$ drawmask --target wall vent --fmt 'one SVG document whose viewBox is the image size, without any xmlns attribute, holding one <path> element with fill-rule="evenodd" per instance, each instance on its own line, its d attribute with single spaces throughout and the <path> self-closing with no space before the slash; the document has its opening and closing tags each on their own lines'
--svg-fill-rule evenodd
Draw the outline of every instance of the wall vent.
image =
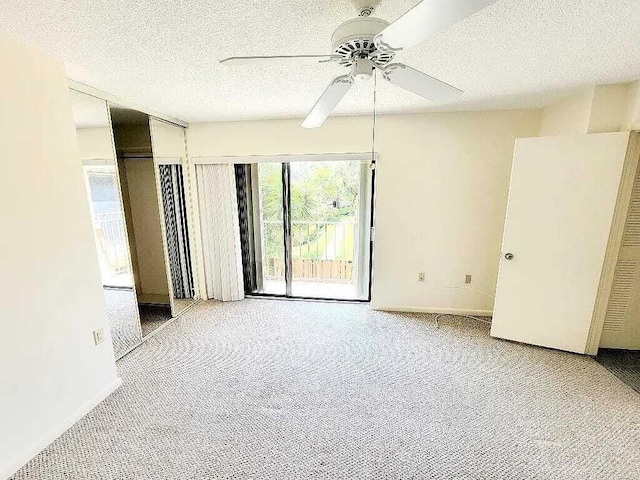
<svg viewBox="0 0 640 480">
<path fill-rule="evenodd" d="M 611 293 L 608 304 L 603 329 L 603 331 L 618 332 L 622 330 L 626 316 L 628 306 L 637 263 L 635 260 L 622 260 L 617 263 Z"/>
<path fill-rule="evenodd" d="M 636 175 L 633 188 L 631 201 L 624 231 L 622 245 L 624 247 L 629 247 L 640 246 L 640 168 L 639 168 Z"/>
</svg>

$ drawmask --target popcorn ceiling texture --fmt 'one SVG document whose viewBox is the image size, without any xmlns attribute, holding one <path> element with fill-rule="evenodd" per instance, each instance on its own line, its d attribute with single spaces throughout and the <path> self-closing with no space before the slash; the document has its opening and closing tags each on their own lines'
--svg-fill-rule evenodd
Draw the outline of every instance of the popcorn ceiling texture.
<svg viewBox="0 0 640 480">
<path fill-rule="evenodd" d="M 437 329 L 432 315 L 377 312 L 359 304 L 246 300 L 224 304 L 208 302 L 197 305 L 117 363 L 124 385 L 17 473 L 14 479 L 308 479 L 640 479 L 640 396 L 591 358 L 492 339 L 486 325 L 449 317 L 441 319 Z"/>
<path fill-rule="evenodd" d="M 329 54 L 331 34 L 340 23 L 356 16 L 349 0 L 276 0 L 266 1 L 194 0 L 178 2 L 168 0 L 89 2 L 77 0 L 4 0 L 0 17 L 0 33 L 16 37 L 64 59 L 69 77 L 167 115 L 193 122 L 305 116 L 331 79 L 346 72 L 336 64 L 241 67 L 227 67 L 217 64 L 223 57 L 243 55 Z M 379 112 L 399 112 L 458 109 L 539 107 L 581 85 L 625 82 L 640 78 L 640 2 L 635 0 L 500 0 L 489 8 L 397 56 L 399 60 L 467 91 L 456 104 L 435 105 L 379 79 Z M 362 114 L 371 112 L 372 82 L 358 83 L 339 107 L 338 114 Z M 375 15 L 392 21 L 414 5 L 417 0 L 383 0 Z"/>
</svg>

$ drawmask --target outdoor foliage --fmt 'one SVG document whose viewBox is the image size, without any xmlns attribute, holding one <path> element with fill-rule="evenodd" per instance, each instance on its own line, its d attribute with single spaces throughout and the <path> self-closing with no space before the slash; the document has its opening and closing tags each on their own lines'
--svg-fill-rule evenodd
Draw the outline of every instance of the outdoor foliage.
<svg viewBox="0 0 640 480">
<path fill-rule="evenodd" d="M 291 197 L 292 241 L 294 258 L 322 258 L 352 260 L 355 229 L 352 224 L 357 218 L 360 162 L 301 162 L 291 164 Z M 262 218 L 266 222 L 264 231 L 265 251 L 267 258 L 283 258 L 282 209 L 282 172 L 280 164 L 261 164 L 259 168 L 259 175 Z M 346 222 L 348 225 L 333 225 L 326 222 Z"/>
</svg>

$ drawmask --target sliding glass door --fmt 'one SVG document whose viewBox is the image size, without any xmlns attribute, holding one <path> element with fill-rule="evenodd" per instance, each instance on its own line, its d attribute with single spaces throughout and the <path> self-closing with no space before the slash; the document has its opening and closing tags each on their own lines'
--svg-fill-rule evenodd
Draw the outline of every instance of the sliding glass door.
<svg viewBox="0 0 640 480">
<path fill-rule="evenodd" d="M 283 215 L 283 189 L 282 164 L 268 163 L 254 166 L 257 173 L 257 185 L 259 192 L 259 197 L 254 207 L 258 207 L 254 213 L 258 216 L 256 225 L 258 236 L 255 243 L 259 250 L 261 258 L 259 273 L 261 277 L 257 283 L 257 292 L 270 294 L 283 295 L 287 293 L 285 274 L 284 224 Z"/>
<path fill-rule="evenodd" d="M 369 300 L 371 236 L 371 217 L 372 173 L 368 162 L 356 161 L 308 161 L 310 162 L 268 163 L 236 166 L 236 176 L 246 293 L 305 298 L 363 300 Z"/>
</svg>

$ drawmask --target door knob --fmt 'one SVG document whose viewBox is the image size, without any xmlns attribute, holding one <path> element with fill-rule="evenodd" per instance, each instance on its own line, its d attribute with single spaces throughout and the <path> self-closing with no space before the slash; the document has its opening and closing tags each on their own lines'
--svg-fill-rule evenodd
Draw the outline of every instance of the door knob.
<svg viewBox="0 0 640 480">
<path fill-rule="evenodd" d="M 515 256 L 511 253 L 506 253 L 504 257 L 507 260 L 512 260 L 514 257 Z"/>
</svg>

